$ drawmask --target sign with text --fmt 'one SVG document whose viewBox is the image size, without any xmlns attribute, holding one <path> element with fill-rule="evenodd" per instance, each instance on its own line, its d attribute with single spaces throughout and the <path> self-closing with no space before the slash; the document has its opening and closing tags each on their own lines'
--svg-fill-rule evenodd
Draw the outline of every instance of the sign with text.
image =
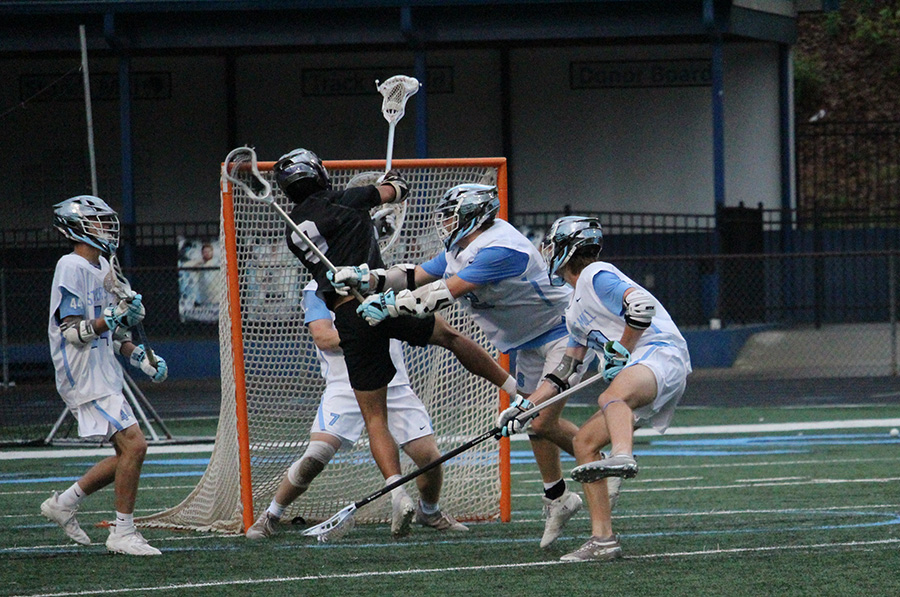
<svg viewBox="0 0 900 597">
<path fill-rule="evenodd" d="M 653 61 L 574 61 L 570 63 L 570 89 L 640 88 L 645 87 L 694 87 L 711 85 L 711 66 L 709 60 L 657 60 Z"/>
<path fill-rule="evenodd" d="M 83 82 L 80 71 L 69 76 L 58 74 L 22 74 L 19 78 L 20 100 L 25 101 L 83 101 L 84 96 Z M 133 100 L 153 100 L 170 99 L 172 92 L 171 72 L 134 72 L 131 76 L 131 92 Z M 117 100 L 119 96 L 119 74 L 98 72 L 90 74 L 91 99 L 96 100 Z"/>
</svg>

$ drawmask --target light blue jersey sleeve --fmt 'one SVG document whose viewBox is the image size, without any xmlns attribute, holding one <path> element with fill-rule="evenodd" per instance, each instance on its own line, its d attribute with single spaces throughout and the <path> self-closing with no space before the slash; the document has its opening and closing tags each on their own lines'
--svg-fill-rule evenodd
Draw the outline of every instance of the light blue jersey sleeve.
<svg viewBox="0 0 900 597">
<path fill-rule="evenodd" d="M 304 311 L 304 324 L 308 324 L 314 321 L 326 319 L 331 321 L 331 314 L 323 300 L 317 295 L 315 290 L 304 290 L 302 306 Z"/>
<path fill-rule="evenodd" d="M 446 256 L 446 252 L 443 251 L 427 262 L 421 264 L 421 266 L 428 275 L 439 279 L 442 278 L 447 266 Z"/>
<path fill-rule="evenodd" d="M 74 294 L 64 287 L 60 287 L 61 295 L 61 300 L 59 308 L 59 317 L 60 321 L 69 316 L 74 316 L 84 317 L 84 306 L 81 298 Z"/>
<path fill-rule="evenodd" d="M 528 264 L 529 256 L 525 253 L 502 247 L 489 247 L 478 252 L 473 261 L 458 273 L 459 278 L 474 284 L 485 284 L 502 280 L 520 275 L 524 272 Z"/>
<path fill-rule="evenodd" d="M 623 314 L 623 300 L 624 294 L 631 286 L 613 273 L 608 271 L 600 271 L 594 277 L 592 281 L 593 289 L 599 300 L 610 312 L 621 315 Z"/>
</svg>

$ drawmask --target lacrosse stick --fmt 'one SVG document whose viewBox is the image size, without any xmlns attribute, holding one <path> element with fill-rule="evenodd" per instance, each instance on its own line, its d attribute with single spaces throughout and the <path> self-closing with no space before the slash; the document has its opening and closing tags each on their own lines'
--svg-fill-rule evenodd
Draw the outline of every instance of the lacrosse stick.
<svg viewBox="0 0 900 597">
<path fill-rule="evenodd" d="M 382 83 L 376 80 L 376 88 L 383 97 L 382 108 L 382 113 L 389 125 L 385 173 L 391 170 L 395 128 L 400 119 L 404 116 L 407 100 L 418 91 L 420 85 L 417 79 L 401 75 L 394 75 Z M 382 253 L 387 251 L 399 238 L 406 212 L 406 201 L 393 203 L 395 225 L 393 234 L 384 241 L 379 241 Z"/>
<path fill-rule="evenodd" d="M 501 435 L 501 427 L 494 427 L 445 454 L 436 460 L 421 468 L 413 471 L 367 496 L 345 507 L 326 521 L 302 531 L 304 535 L 316 537 L 320 542 L 326 542 L 338 539 L 350 532 L 355 525 L 354 515 L 355 511 L 388 493 L 394 489 L 421 475 L 492 437 L 499 439 Z M 516 420 L 524 423 L 538 416 L 540 411 L 597 382 L 603 376 L 598 374 L 577 384 L 529 410 L 522 413 Z"/>
<path fill-rule="evenodd" d="M 406 201 L 401 202 L 384 204 L 375 207 L 370 210 L 370 214 L 374 220 L 377 213 L 383 215 L 384 210 L 389 210 L 394 220 L 393 230 L 390 234 L 383 236 L 379 235 L 378 241 L 381 252 L 384 253 L 392 246 L 399 236 L 406 210 Z M 350 179 L 345 188 L 351 188 L 372 185 L 377 185 L 378 181 L 383 174 L 382 172 L 374 171 L 366 171 L 357 174 Z"/>
<path fill-rule="evenodd" d="M 132 291 L 130 283 L 124 275 L 115 252 L 112 252 L 109 257 L 110 269 L 104 279 L 103 285 L 105 290 L 115 296 L 120 301 L 124 300 L 130 303 L 136 294 Z M 148 361 L 154 368 L 157 366 L 158 360 L 150 347 L 144 331 L 143 323 L 139 322 L 134 328 L 138 338 L 138 343 L 143 345 L 147 356 Z"/>
<path fill-rule="evenodd" d="M 237 187 L 249 198 L 254 201 L 270 205 L 317 258 L 332 272 L 336 273 L 337 269 L 291 218 L 289 214 L 278 204 L 272 193 L 271 183 L 264 179 L 260 173 L 258 167 L 257 157 L 254 149 L 249 147 L 241 147 L 232 150 L 227 156 L 223 164 L 222 175 L 228 182 Z M 356 288 L 351 288 L 351 292 L 360 303 L 364 302 L 364 298 Z M 239 172 L 249 172 L 249 185 L 239 177 Z"/>
</svg>

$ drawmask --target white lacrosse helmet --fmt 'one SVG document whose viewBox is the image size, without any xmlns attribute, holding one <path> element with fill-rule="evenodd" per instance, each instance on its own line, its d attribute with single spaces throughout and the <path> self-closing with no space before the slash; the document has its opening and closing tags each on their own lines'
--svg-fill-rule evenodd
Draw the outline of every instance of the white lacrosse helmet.
<svg viewBox="0 0 900 597">
<path fill-rule="evenodd" d="M 54 205 L 54 227 L 69 240 L 85 243 L 110 254 L 114 253 L 118 247 L 120 226 L 117 214 L 106 202 L 97 197 L 89 195 L 81 195 L 73 197 Z"/>
<path fill-rule="evenodd" d="M 461 184 L 450 189 L 444 194 L 435 209 L 435 224 L 440 238 L 448 250 L 466 236 L 494 217 L 499 212 L 500 204 L 497 187 L 479 184 Z"/>
<path fill-rule="evenodd" d="M 555 221 L 552 225 L 549 232 L 541 244 L 541 254 L 547 264 L 551 286 L 563 286 L 565 281 L 557 272 L 566 265 L 575 252 L 583 247 L 596 246 L 596 252 L 598 256 L 602 249 L 603 239 L 601 224 L 597 218 L 578 216 L 565 216 Z"/>
</svg>

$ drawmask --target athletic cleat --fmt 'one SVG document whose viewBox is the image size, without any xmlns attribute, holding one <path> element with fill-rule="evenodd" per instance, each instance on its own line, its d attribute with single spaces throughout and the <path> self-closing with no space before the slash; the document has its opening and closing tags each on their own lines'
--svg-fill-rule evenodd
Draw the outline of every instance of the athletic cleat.
<svg viewBox="0 0 900 597">
<path fill-rule="evenodd" d="M 439 531 L 468 532 L 469 528 L 456 520 L 451 516 L 440 510 L 432 514 L 425 514 L 421 508 L 421 503 L 416 506 L 416 522 L 422 526 L 434 528 Z"/>
<path fill-rule="evenodd" d="M 54 492 L 52 496 L 43 502 L 40 507 L 42 515 L 61 526 L 67 536 L 77 543 L 84 545 L 90 545 L 91 541 L 87 534 L 83 531 L 75 517 L 78 508 L 66 508 L 59 504 L 58 499 L 58 493 Z"/>
<path fill-rule="evenodd" d="M 546 520 L 544 532 L 540 544 L 540 548 L 546 548 L 553 544 L 561 533 L 563 528 L 570 518 L 582 508 L 582 501 L 580 497 L 577 493 L 566 490 L 563 495 L 554 500 L 542 497 L 544 504 L 543 511 L 543 515 Z"/>
<path fill-rule="evenodd" d="M 143 556 L 162 555 L 160 551 L 150 545 L 136 529 L 132 532 L 120 535 L 116 533 L 115 529 L 111 529 L 109 537 L 107 538 L 106 545 L 108 551 L 115 553 L 119 553 L 128 555 Z"/>
<path fill-rule="evenodd" d="M 561 557 L 561 561 L 574 562 L 601 561 L 609 561 L 622 557 L 622 552 L 618 537 L 614 536 L 604 539 L 593 536 L 577 550 Z"/>
<path fill-rule="evenodd" d="M 632 456 L 624 455 L 611 456 L 611 457 L 583 464 L 572 469 L 571 474 L 573 480 L 583 483 L 589 483 L 605 478 L 611 477 L 632 478 L 638 473 L 638 467 L 636 461 Z"/>
<path fill-rule="evenodd" d="M 268 511 L 264 511 L 247 531 L 245 535 L 248 539 L 254 540 L 267 538 L 277 534 L 277 526 L 280 520 L 272 516 Z"/>
<path fill-rule="evenodd" d="M 619 497 L 622 481 L 622 477 L 609 477 L 607 480 L 607 487 L 610 504 L 610 511 L 614 510 L 616 506 Z"/>
<path fill-rule="evenodd" d="M 394 539 L 403 538 L 409 534 L 412 521 L 416 513 L 416 508 L 411 498 L 402 488 L 397 497 L 392 497 L 392 513 L 391 534 Z"/>
</svg>

